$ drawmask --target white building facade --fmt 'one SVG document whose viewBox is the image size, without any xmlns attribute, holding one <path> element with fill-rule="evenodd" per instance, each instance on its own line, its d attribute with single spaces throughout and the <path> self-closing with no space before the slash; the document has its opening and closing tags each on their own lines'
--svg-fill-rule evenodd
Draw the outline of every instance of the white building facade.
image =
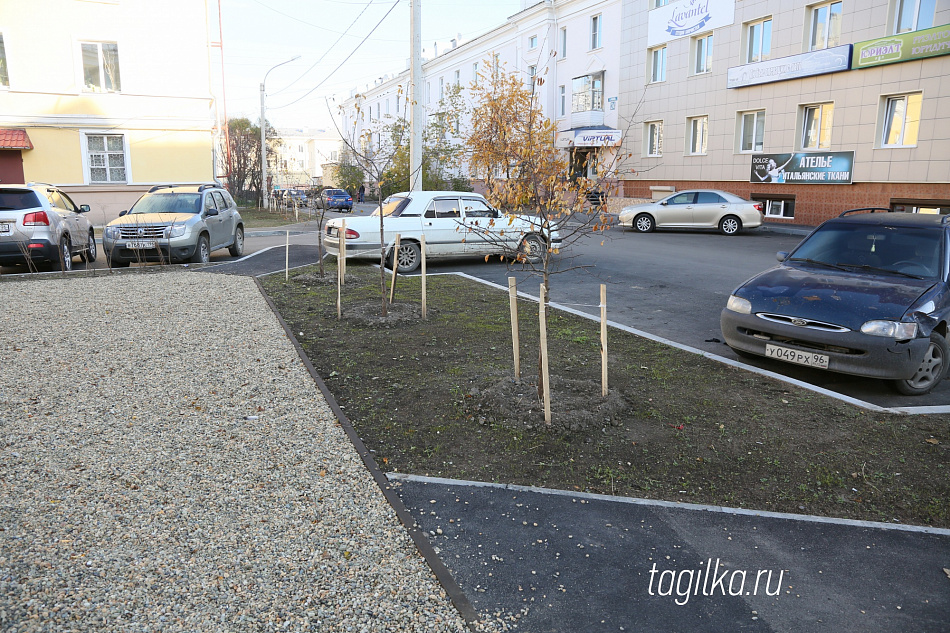
<svg viewBox="0 0 950 633">
<path fill-rule="evenodd" d="M 621 48 L 621 0 L 546 0 L 542 2 L 522 1 L 522 10 L 495 29 L 467 42 L 456 40 L 444 45 L 437 44 L 427 51 L 429 58 L 424 61 L 421 92 L 426 118 L 439 113 L 439 103 L 451 85 L 463 87 L 463 98 L 468 98 L 468 89 L 481 73 L 491 72 L 493 67 L 520 75 L 527 85 L 531 85 L 546 117 L 557 123 L 557 145 L 571 154 L 573 170 L 577 173 L 592 170 L 597 162 L 591 155 L 611 161 L 602 154 L 615 152 L 627 127 L 620 118 L 619 97 L 621 78 L 619 63 Z M 409 71 L 405 70 L 393 77 L 384 76 L 358 94 L 355 89 L 344 105 L 343 128 L 348 139 L 356 139 L 368 130 L 375 134 L 400 117 L 409 119 Z M 465 121 L 461 121 L 455 141 L 464 135 Z"/>
<path fill-rule="evenodd" d="M 283 189 L 306 189 L 324 185 L 324 166 L 338 162 L 342 140 L 336 130 L 312 128 L 279 128 L 277 132 L 281 142 L 276 148 L 276 158 L 272 159 L 271 185 Z"/>
</svg>

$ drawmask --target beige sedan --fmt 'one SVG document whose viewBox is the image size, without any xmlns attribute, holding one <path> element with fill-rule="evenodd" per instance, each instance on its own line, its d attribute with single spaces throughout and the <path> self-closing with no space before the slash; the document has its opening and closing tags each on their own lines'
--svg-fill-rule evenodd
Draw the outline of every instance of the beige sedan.
<svg viewBox="0 0 950 633">
<path fill-rule="evenodd" d="M 717 229 L 725 235 L 735 235 L 743 229 L 759 228 L 763 220 L 763 205 L 758 202 L 749 201 L 728 192 L 710 189 L 681 191 L 654 202 L 624 207 L 619 215 L 619 221 L 622 226 L 631 227 L 640 232 L 650 232 L 657 228 L 692 228 Z"/>
</svg>

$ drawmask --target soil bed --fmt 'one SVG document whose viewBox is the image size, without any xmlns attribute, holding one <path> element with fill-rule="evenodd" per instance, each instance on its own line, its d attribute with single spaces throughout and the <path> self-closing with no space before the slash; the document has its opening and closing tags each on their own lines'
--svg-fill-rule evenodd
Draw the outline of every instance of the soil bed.
<svg viewBox="0 0 950 633">
<path fill-rule="evenodd" d="M 343 320 L 337 320 L 335 267 L 328 263 L 326 280 L 320 278 L 316 267 L 297 270 L 286 283 L 281 275 L 261 280 L 316 368 L 383 470 L 773 511 L 950 527 L 950 415 L 906 416 L 870 412 L 830 398 L 619 331 L 608 332 L 610 394 L 602 398 L 598 323 L 552 309 L 548 322 L 553 401 L 551 426 L 546 425 L 537 392 L 538 304 L 522 300 L 519 304 L 522 376 L 518 381 L 513 374 L 508 293 L 451 275 L 428 278 L 428 320 L 420 319 L 420 278 L 400 278 L 390 318 L 380 318 L 379 269 L 350 262 L 343 294 Z"/>
</svg>

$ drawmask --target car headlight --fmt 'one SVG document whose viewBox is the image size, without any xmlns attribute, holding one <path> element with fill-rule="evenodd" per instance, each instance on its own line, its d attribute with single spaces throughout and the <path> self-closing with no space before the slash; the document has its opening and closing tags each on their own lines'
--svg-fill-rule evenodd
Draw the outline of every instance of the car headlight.
<svg viewBox="0 0 950 633">
<path fill-rule="evenodd" d="M 180 237 L 184 235 L 187 227 L 183 224 L 179 225 L 174 225 L 166 229 L 166 238 L 173 238 Z"/>
<path fill-rule="evenodd" d="M 726 307 L 729 310 L 741 314 L 751 314 L 752 310 L 751 303 L 745 299 L 734 295 L 730 295 Z"/>
<path fill-rule="evenodd" d="M 908 340 L 916 337 L 918 327 L 916 323 L 911 323 L 880 320 L 872 320 L 863 324 L 861 328 L 862 333 L 874 336 L 893 338 L 897 340 Z"/>
<path fill-rule="evenodd" d="M 111 239 L 115 239 L 119 237 L 120 227 L 118 226 L 107 226 L 104 230 L 104 237 Z"/>
</svg>

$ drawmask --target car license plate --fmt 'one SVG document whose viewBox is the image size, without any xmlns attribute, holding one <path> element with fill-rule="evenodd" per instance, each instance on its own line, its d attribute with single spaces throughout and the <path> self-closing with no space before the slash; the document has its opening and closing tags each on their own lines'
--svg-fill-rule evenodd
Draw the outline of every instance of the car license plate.
<svg viewBox="0 0 950 633">
<path fill-rule="evenodd" d="M 12 234 L 12 224 L 8 223 L 0 223 L 0 235 L 7 235 Z"/>
<path fill-rule="evenodd" d="M 133 241 L 128 241 L 126 244 L 126 248 L 131 249 L 154 249 L 157 243 L 153 240 L 135 240 Z"/>
<path fill-rule="evenodd" d="M 766 346 L 766 357 L 773 358 L 800 365 L 824 369 L 828 369 L 829 356 L 811 352 L 802 352 L 794 349 L 768 344 Z"/>
</svg>

